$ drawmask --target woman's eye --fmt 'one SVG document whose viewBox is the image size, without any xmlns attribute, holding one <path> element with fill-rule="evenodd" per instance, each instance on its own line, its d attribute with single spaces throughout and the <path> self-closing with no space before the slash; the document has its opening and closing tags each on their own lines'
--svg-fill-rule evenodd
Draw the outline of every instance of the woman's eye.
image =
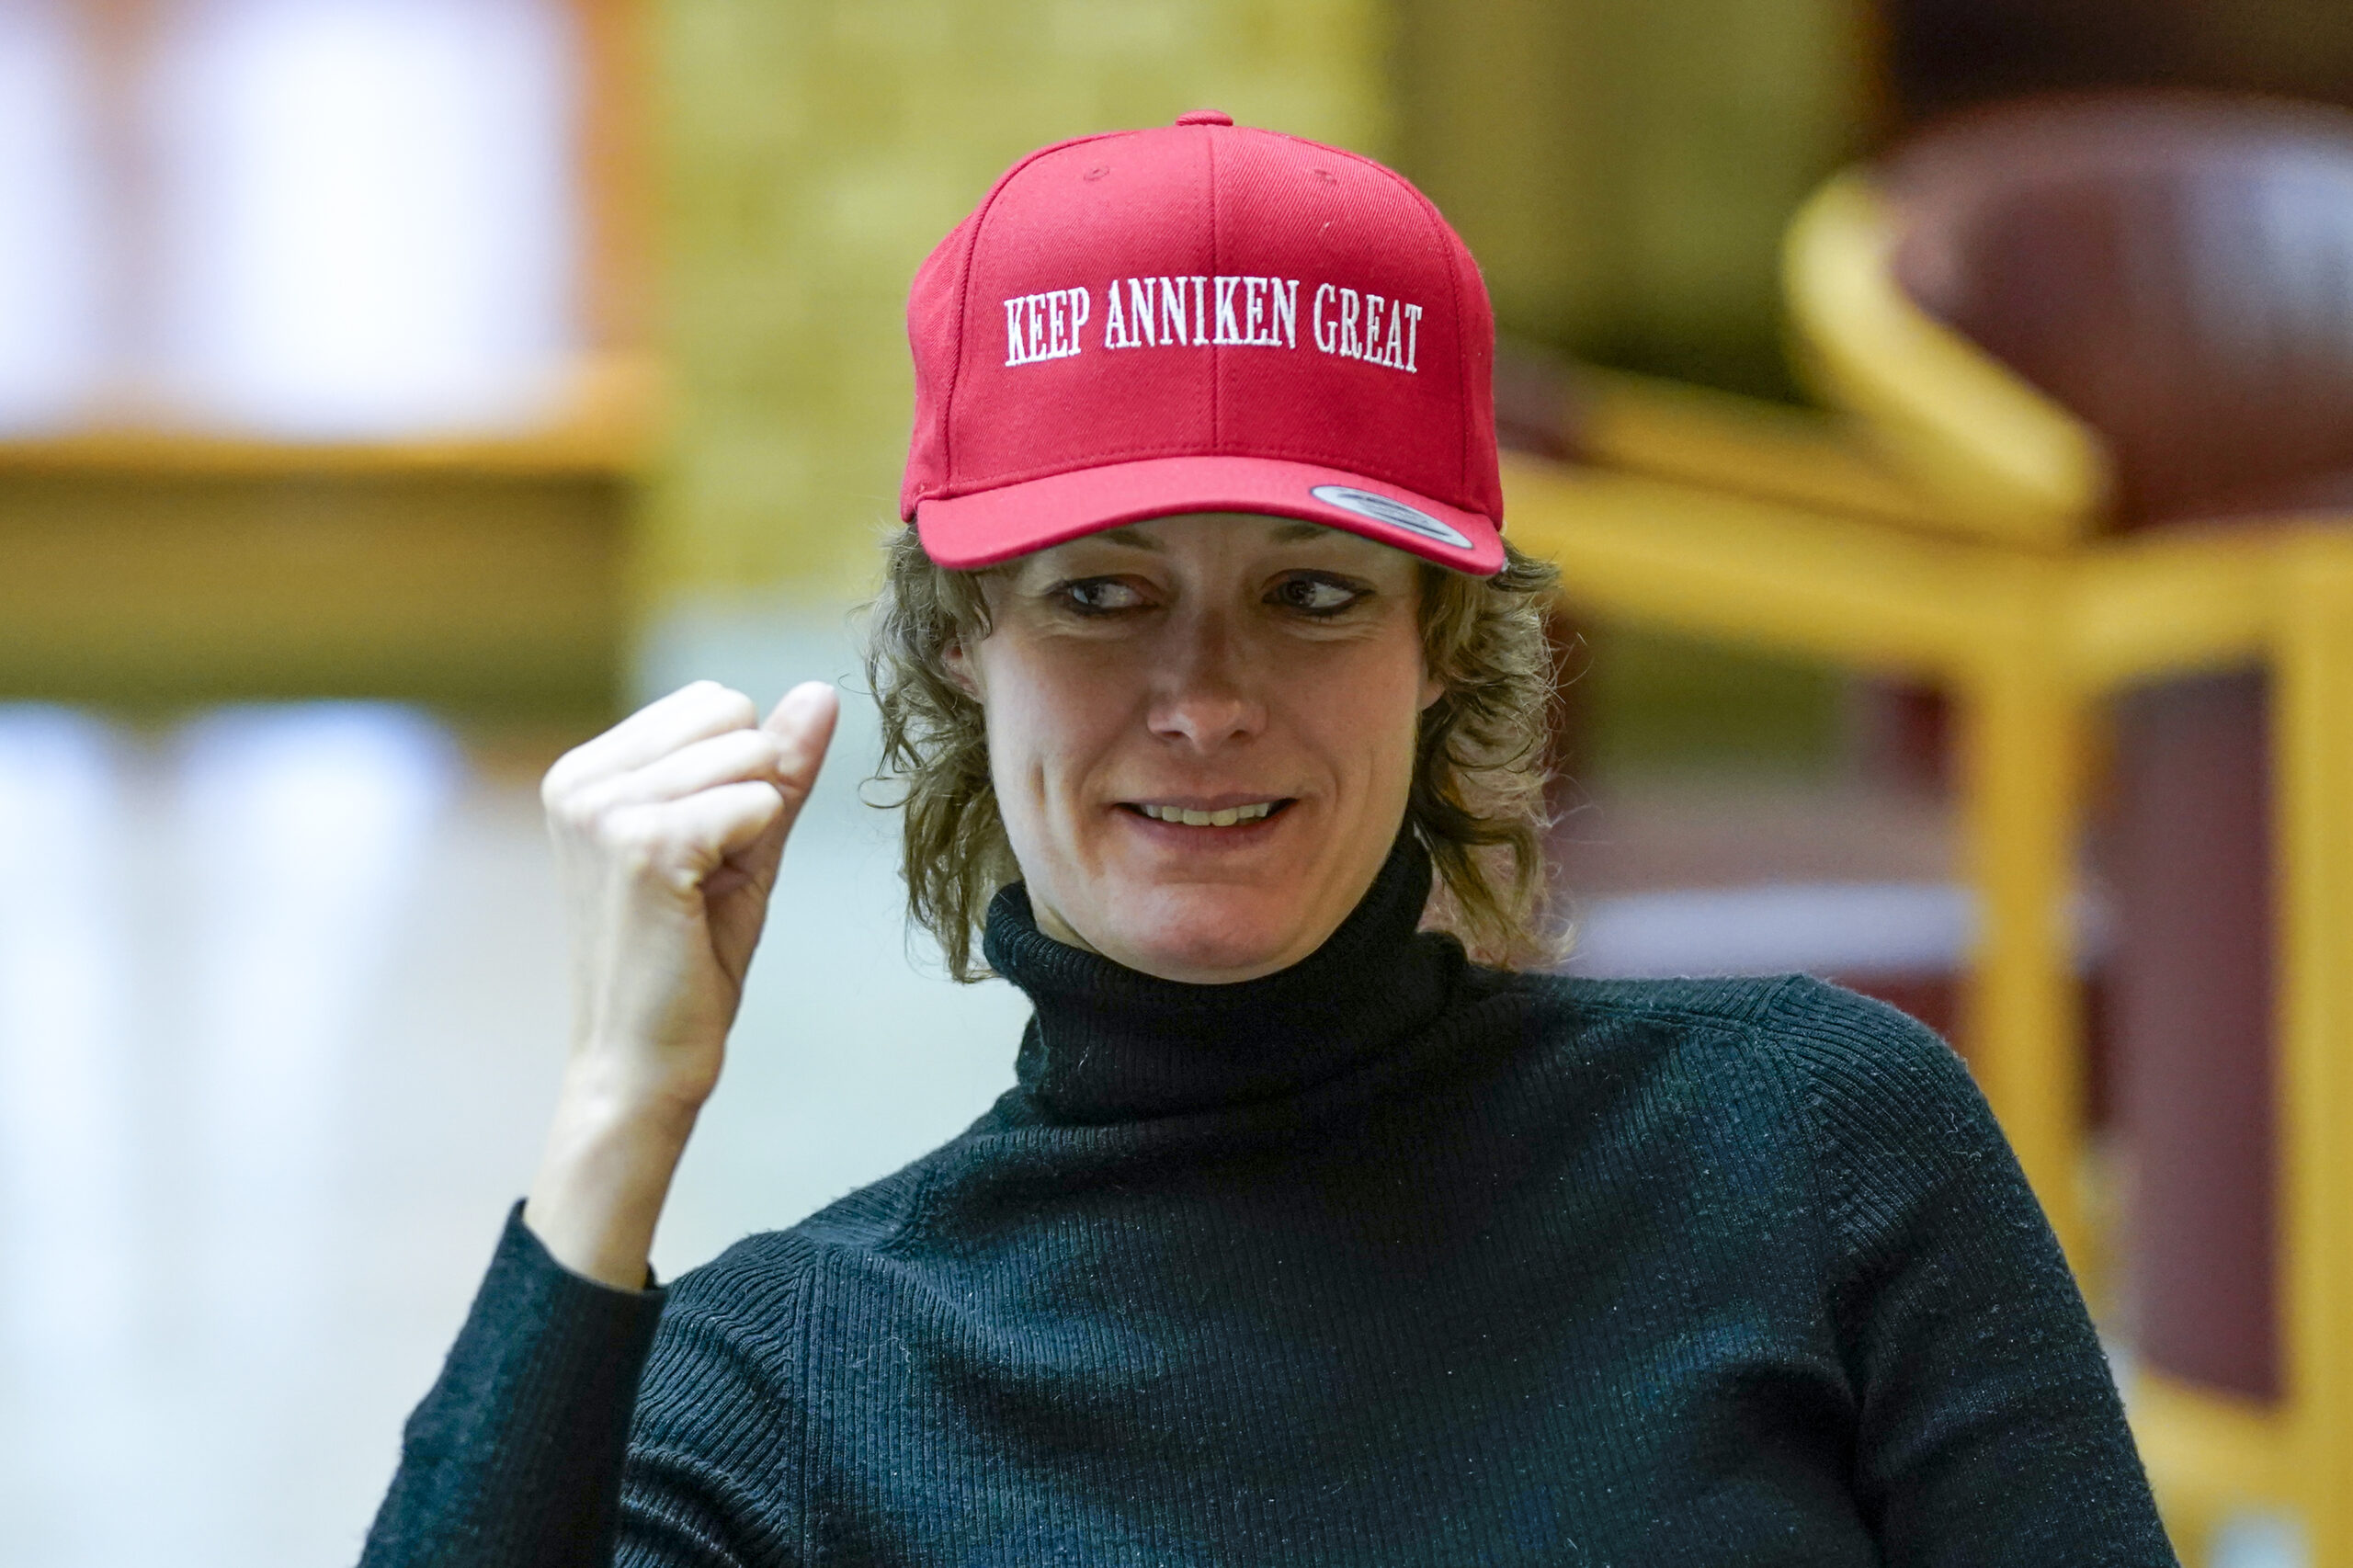
<svg viewBox="0 0 2353 1568">
<path fill-rule="evenodd" d="M 1098 578 L 1075 581 L 1063 585 L 1059 591 L 1072 607 L 1085 613 L 1098 614 L 1136 608 L 1143 604 L 1143 597 L 1135 587 L 1116 578 Z"/>
<path fill-rule="evenodd" d="M 1341 583 L 1319 577 L 1296 576 L 1286 579 L 1277 586 L 1275 597 L 1285 608 L 1313 615 L 1331 615 L 1348 608 L 1363 597 L 1360 590 Z"/>
</svg>

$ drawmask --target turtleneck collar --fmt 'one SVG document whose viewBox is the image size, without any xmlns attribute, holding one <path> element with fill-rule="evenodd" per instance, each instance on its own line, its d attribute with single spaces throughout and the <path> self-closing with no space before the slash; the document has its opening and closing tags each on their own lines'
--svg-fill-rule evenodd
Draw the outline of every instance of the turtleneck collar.
<svg viewBox="0 0 2353 1568">
<path fill-rule="evenodd" d="M 1443 1007 L 1464 960 L 1450 937 L 1415 935 L 1432 881 L 1429 858 L 1410 832 L 1402 835 L 1361 903 L 1319 949 L 1291 968 L 1250 982 L 1196 985 L 1155 978 L 1056 941 L 1039 931 L 1025 887 L 1017 883 L 999 892 L 990 908 L 983 949 L 991 966 L 1029 995 L 1036 1010 L 1016 1062 L 1018 1083 L 1038 1111 L 1053 1122 L 1102 1123 L 1233 1106 L 1292 1093 L 1392 1049 L 1433 1020 Z"/>
</svg>

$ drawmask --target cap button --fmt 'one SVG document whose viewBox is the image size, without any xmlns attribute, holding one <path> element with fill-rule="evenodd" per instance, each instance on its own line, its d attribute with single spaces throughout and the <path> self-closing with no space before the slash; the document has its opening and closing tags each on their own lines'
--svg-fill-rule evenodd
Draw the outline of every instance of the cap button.
<svg viewBox="0 0 2353 1568">
<path fill-rule="evenodd" d="M 1174 123 L 1178 126 L 1209 125 L 1232 127 L 1234 122 L 1230 115 L 1214 109 L 1199 109 L 1180 114 Z"/>
</svg>

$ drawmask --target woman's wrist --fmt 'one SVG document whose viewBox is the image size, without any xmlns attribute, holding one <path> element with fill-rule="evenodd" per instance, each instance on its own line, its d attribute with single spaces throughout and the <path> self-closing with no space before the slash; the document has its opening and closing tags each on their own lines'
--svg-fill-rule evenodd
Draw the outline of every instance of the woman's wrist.
<svg viewBox="0 0 2353 1568">
<path fill-rule="evenodd" d="M 696 1109 L 666 1096 L 620 1092 L 593 1072 L 567 1071 L 539 1169 L 525 1206 L 524 1221 L 563 1267 L 585 1278 L 623 1290 L 644 1289 L 652 1241 L 668 1188 L 696 1119 Z"/>
</svg>

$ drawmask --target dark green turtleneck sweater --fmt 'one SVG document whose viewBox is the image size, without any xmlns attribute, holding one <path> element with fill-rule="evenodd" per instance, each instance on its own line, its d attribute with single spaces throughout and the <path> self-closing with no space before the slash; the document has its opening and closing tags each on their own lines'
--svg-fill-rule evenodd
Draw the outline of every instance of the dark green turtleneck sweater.
<svg viewBox="0 0 2353 1568">
<path fill-rule="evenodd" d="M 615 1292 L 568 1275 L 513 1217 L 443 1375 L 408 1425 L 403 1464 L 367 1548 L 369 1565 L 794 1564 L 1992 1564 L 2171 1563 L 2099 1347 L 2040 1215 L 1966 1072 L 1942 1043 L 1892 1010 L 1808 980 L 1601 983 L 1478 970 L 1449 938 L 1415 933 L 1430 877 L 1424 855 L 1401 846 L 1349 921 L 1308 961 L 1266 980 L 1210 988 L 1154 981 L 1040 936 L 1018 887 L 992 907 L 986 954 L 1036 1004 L 1012 1092 L 954 1142 L 788 1231 L 752 1237 L 663 1292 Z"/>
</svg>

